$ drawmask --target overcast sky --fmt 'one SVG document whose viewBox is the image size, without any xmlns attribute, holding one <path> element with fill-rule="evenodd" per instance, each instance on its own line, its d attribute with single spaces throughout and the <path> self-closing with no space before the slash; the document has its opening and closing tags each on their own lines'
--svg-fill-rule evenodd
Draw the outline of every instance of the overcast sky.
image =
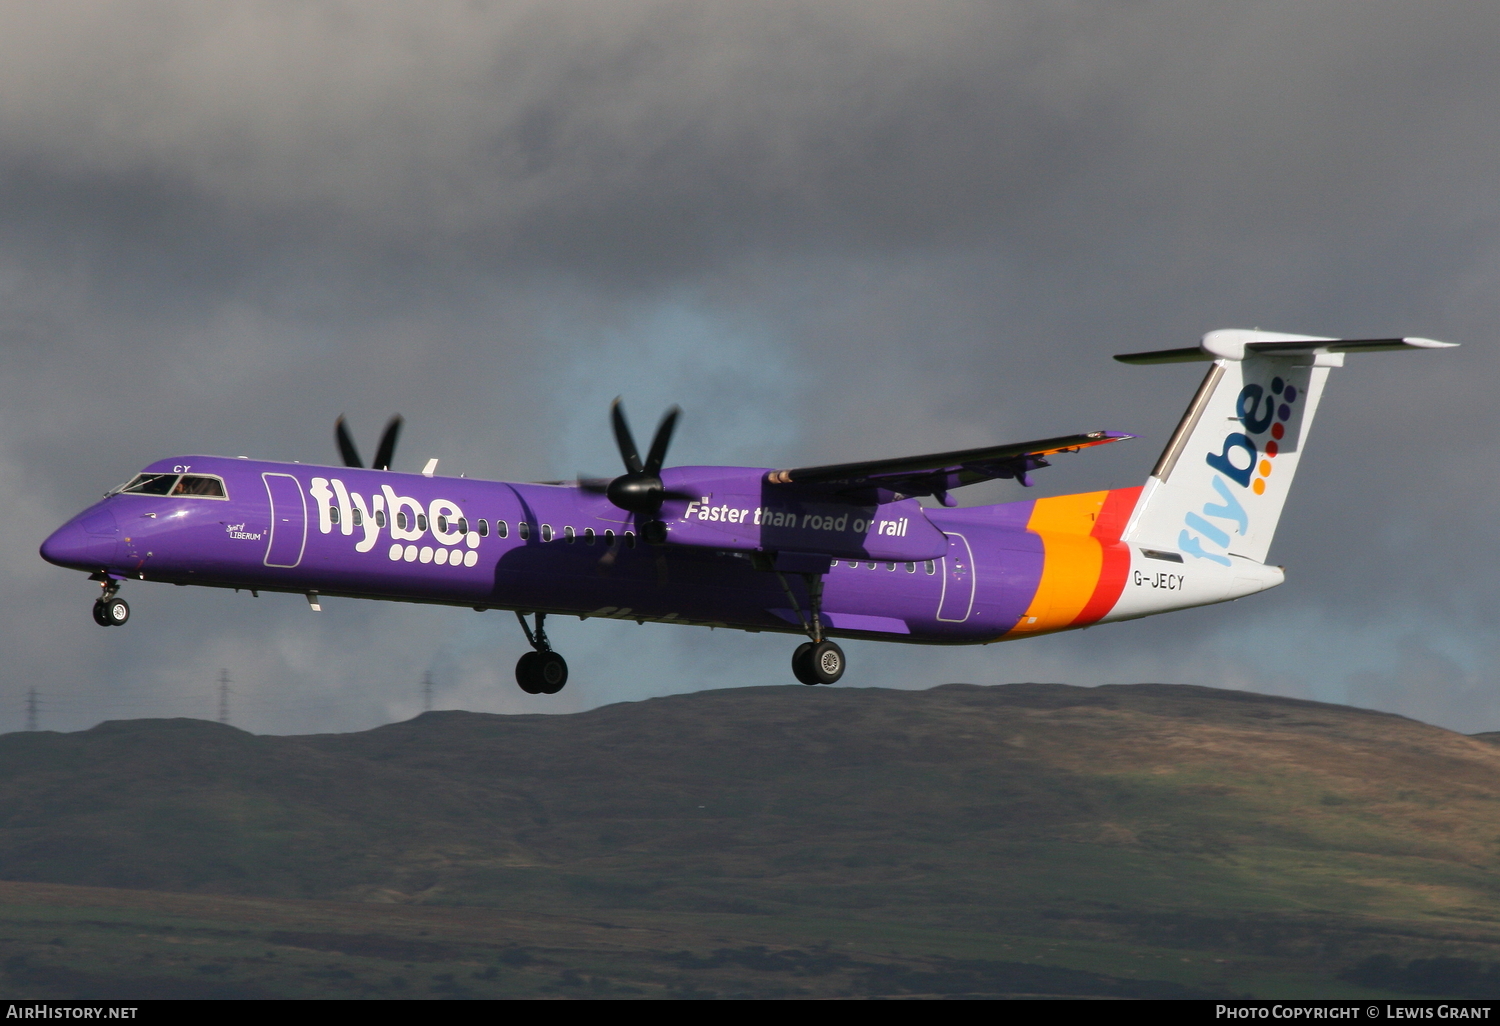
<svg viewBox="0 0 1500 1026">
<path fill-rule="evenodd" d="M 511 675 L 525 642 L 510 615 L 329 599 L 317 615 L 300 598 L 130 584 L 131 625 L 101 631 L 88 613 L 97 586 L 36 556 L 49 530 L 153 459 L 192 452 L 334 462 L 333 418 L 346 412 L 367 455 L 391 412 L 407 417 L 398 470 L 440 456 L 445 473 L 527 479 L 617 472 L 606 406 L 622 393 L 642 435 L 672 401 L 685 408 L 671 462 L 788 465 L 871 458 L 1099 429 L 1128 430 L 1142 439 L 1070 457 L 1038 476 L 1037 495 L 1141 483 L 1195 386 L 1202 367 L 1125 368 L 1112 353 L 1190 345 L 1206 330 L 1235 326 L 1349 337 L 1420 335 L 1464 343 L 1454 352 L 1363 356 L 1334 374 L 1270 559 L 1289 568 L 1283 588 L 1233 604 L 1006 645 L 961 650 L 851 643 L 845 684 L 921 688 L 952 681 L 1175 682 L 1258 690 L 1387 709 L 1466 731 L 1500 729 L 1495 330 L 1500 312 L 1500 6 L 1438 0 L 883 2 L 878 1 L 363 3 L 0 3 L 0 510 L 7 525 L 0 576 L 0 731 L 21 727 L 27 687 L 41 691 L 43 727 L 78 730 L 108 717 L 214 715 L 217 671 L 234 677 L 233 723 L 264 733 L 361 729 L 417 713 L 423 672 L 434 673 L 437 707 L 509 712 L 577 709 L 699 688 L 788 683 L 791 637 L 560 620 L 552 634 L 573 673 L 556 698 L 523 696 Z M 966 504 L 1031 497 L 1010 482 L 967 490 Z"/>
</svg>

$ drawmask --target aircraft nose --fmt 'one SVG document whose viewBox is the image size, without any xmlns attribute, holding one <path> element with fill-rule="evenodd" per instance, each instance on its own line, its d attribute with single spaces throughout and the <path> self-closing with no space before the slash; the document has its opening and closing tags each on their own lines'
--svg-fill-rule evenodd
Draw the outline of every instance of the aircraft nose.
<svg viewBox="0 0 1500 1026">
<path fill-rule="evenodd" d="M 56 565 L 77 569 L 98 570 L 107 568 L 114 563 L 118 539 L 118 528 L 112 512 L 107 508 L 99 508 L 68 522 L 54 532 L 41 546 L 40 553 L 44 559 Z"/>
</svg>

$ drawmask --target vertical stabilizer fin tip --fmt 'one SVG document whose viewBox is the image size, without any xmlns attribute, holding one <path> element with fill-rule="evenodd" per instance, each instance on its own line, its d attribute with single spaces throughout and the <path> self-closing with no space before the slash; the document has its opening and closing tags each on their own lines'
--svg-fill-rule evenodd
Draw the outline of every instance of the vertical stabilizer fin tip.
<svg viewBox="0 0 1500 1026">
<path fill-rule="evenodd" d="M 1222 329 L 1207 333 L 1199 346 L 1195 347 L 1115 355 L 1116 361 L 1134 365 L 1144 365 L 1207 361 L 1219 358 L 1241 361 L 1249 355 L 1297 357 L 1310 355 L 1453 348 L 1459 344 L 1417 337 L 1364 339 L 1339 339 L 1240 329 Z"/>
</svg>

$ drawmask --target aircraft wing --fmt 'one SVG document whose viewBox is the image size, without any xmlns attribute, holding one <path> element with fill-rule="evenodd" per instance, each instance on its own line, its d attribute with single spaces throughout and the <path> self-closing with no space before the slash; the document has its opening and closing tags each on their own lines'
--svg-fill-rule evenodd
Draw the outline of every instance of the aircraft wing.
<svg viewBox="0 0 1500 1026">
<path fill-rule="evenodd" d="M 1118 432 L 1098 431 L 1035 441 L 884 460 L 773 471 L 766 478 L 768 483 L 844 494 L 878 492 L 894 493 L 894 499 L 933 494 L 946 504 L 952 504 L 947 495 L 951 489 L 992 479 L 1013 478 L 1030 487 L 1029 472 L 1049 465 L 1047 457 L 1057 454 L 1136 437 Z"/>
</svg>

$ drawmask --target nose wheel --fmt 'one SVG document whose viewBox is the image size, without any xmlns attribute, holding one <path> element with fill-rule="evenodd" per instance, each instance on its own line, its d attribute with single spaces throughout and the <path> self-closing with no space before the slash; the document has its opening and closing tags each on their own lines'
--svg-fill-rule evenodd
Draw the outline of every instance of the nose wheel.
<svg viewBox="0 0 1500 1026">
<path fill-rule="evenodd" d="M 109 580 L 102 583 L 103 595 L 94 603 L 92 612 L 94 621 L 101 626 L 111 626 L 124 625 L 130 618 L 130 607 L 125 600 L 117 596 L 119 582 Z"/>
<path fill-rule="evenodd" d="M 533 650 L 521 656 L 516 665 L 515 673 L 517 684 L 527 694 L 555 694 L 562 690 L 568 680 L 568 667 L 562 656 L 552 650 L 544 628 L 545 613 L 535 613 L 536 626 L 534 632 L 522 613 L 517 611 L 518 619 Z"/>
</svg>

